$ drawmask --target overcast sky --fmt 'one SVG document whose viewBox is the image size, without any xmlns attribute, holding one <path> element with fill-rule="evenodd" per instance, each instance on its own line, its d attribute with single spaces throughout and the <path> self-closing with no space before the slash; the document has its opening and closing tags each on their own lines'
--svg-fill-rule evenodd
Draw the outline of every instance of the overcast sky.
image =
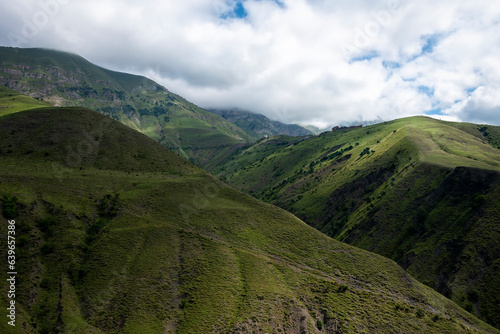
<svg viewBox="0 0 500 334">
<path fill-rule="evenodd" d="M 420 114 L 435 115 L 443 119 L 500 124 L 500 2 L 496 0 L 422 0 L 418 1 L 370 0 L 339 1 L 334 0 L 143 0 L 0 0 L 0 44 L 5 46 L 44 47 L 74 52 L 101 66 L 148 76 L 172 91 L 205 108 L 239 108 L 261 113 L 284 122 L 324 126 L 350 122 L 385 120 Z"/>
</svg>

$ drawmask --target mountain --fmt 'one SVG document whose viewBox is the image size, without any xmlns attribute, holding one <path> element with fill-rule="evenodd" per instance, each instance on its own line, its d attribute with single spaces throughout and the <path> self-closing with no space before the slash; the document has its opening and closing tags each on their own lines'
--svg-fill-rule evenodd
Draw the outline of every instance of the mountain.
<svg viewBox="0 0 500 334">
<path fill-rule="evenodd" d="M 50 103 L 56 106 L 80 106 L 94 109 L 145 134 L 186 158 L 189 158 L 202 166 L 216 155 L 220 155 L 238 145 L 246 143 L 250 138 L 244 131 L 222 118 L 200 108 L 145 77 L 116 72 L 99 67 L 76 55 L 57 51 L 42 49 L 24 49 L 0 47 L 0 84 L 21 93 Z"/>
<path fill-rule="evenodd" d="M 393 259 L 417 279 L 438 291 L 495 326 L 500 326 L 500 127 L 462 123 L 450 123 L 423 117 L 415 117 L 397 120 L 367 127 L 341 128 L 309 139 L 280 136 L 262 140 L 247 148 L 236 152 L 223 163 L 211 170 L 236 188 L 292 212 L 310 225 L 334 238 Z"/>
<path fill-rule="evenodd" d="M 256 140 L 261 139 L 264 135 L 271 136 L 279 135 L 302 136 L 311 135 L 313 132 L 301 126 L 293 124 L 286 124 L 276 121 L 271 120 L 262 114 L 258 114 L 237 109 L 226 110 L 214 109 L 209 109 L 208 111 L 216 114 L 233 123 L 246 132 L 251 137 Z"/>
<path fill-rule="evenodd" d="M 0 191 L 2 215 L 1 234 L 7 236 L 11 226 L 15 226 L 15 263 L 8 269 L 6 260 L 1 262 L 3 273 L 15 270 L 15 299 L 4 293 L 0 294 L 0 305 L 4 310 L 15 300 L 15 328 L 4 320 L 0 324 L 1 333 L 272 333 L 321 333 L 372 332 L 395 333 L 500 333 L 431 289 L 416 281 L 391 260 L 336 241 L 310 227 L 289 213 L 239 192 L 144 135 L 98 113 L 82 108 L 44 108 L 24 111 L 0 117 Z M 0 238 L 1 257 L 7 259 L 7 238 Z"/>
<path fill-rule="evenodd" d="M 327 130 L 323 130 L 317 127 L 310 125 L 306 125 L 308 126 L 303 126 L 304 128 L 308 130 L 315 135 L 318 135 Z"/>
</svg>

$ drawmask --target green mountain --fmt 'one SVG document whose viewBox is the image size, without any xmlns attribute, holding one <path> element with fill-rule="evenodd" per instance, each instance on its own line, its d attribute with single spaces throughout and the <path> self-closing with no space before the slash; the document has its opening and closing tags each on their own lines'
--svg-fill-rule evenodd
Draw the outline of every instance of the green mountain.
<svg viewBox="0 0 500 334">
<path fill-rule="evenodd" d="M 146 136 L 98 113 L 83 108 L 42 108 L 0 116 L 0 190 L 2 215 L 0 233 L 6 237 L 15 225 L 15 265 L 7 269 L 7 238 L 0 238 L 1 266 L 4 273 L 16 269 L 15 300 L 4 293 L 0 294 L 0 305 L 4 312 L 11 301 L 15 301 L 15 327 L 10 326 L 5 319 L 0 322 L 0 332 L 5 333 L 366 333 L 499 333 L 436 292 L 413 279 L 393 261 L 333 240 L 283 210 L 238 192 Z"/>
<path fill-rule="evenodd" d="M 208 111 L 216 114 L 233 123 L 243 130 L 251 137 L 255 140 L 261 139 L 264 135 L 271 136 L 279 135 L 300 136 L 312 135 L 313 132 L 305 128 L 295 124 L 286 124 L 276 121 L 271 120 L 262 114 L 258 114 L 237 109 L 224 110 L 216 109 L 209 109 Z"/>
<path fill-rule="evenodd" d="M 312 226 L 336 239 L 385 256 L 397 262 L 414 277 L 495 326 L 500 327 L 500 153 L 500 127 L 460 123 L 449 123 L 423 117 L 413 117 L 362 128 L 340 129 L 308 139 L 283 136 L 262 140 L 247 148 L 237 151 L 224 163 L 211 170 L 238 189 L 292 212 Z"/>
<path fill-rule="evenodd" d="M 208 112 L 200 108 L 145 77 L 111 71 L 97 66 L 77 55 L 45 49 L 23 49 L 0 47 L 0 84 L 21 93 L 50 103 L 56 106 L 82 106 L 96 110 L 129 126 L 149 136 L 171 150 L 202 165 L 211 159 L 230 151 L 233 146 L 242 144 L 251 139 L 245 132 L 223 118 Z"/>
</svg>

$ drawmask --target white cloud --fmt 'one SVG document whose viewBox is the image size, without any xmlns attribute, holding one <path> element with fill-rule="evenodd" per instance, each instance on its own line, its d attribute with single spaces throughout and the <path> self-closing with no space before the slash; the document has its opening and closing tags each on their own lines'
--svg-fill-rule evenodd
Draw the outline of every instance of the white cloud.
<svg viewBox="0 0 500 334">
<path fill-rule="evenodd" d="M 247 0 L 243 2 L 247 15 L 245 19 L 220 17 L 232 11 L 236 0 L 133 1 L 129 0 L 26 0 L 0 3 L 0 44 L 13 45 L 12 33 L 22 37 L 26 24 L 34 24 L 37 31 L 26 39 L 26 46 L 50 47 L 75 52 L 102 66 L 148 75 L 171 90 L 204 107 L 237 107 L 263 113 L 281 121 L 327 125 L 365 120 L 388 119 L 419 114 L 438 108 L 446 114 L 443 118 L 500 124 L 499 101 L 500 77 L 500 6 L 491 1 L 443 0 L 438 2 L 427 0 L 417 2 L 390 0 L 336 2 L 324 0 L 283 0 L 279 6 L 274 0 Z M 45 11 L 48 21 L 36 27 L 43 16 Z"/>
</svg>

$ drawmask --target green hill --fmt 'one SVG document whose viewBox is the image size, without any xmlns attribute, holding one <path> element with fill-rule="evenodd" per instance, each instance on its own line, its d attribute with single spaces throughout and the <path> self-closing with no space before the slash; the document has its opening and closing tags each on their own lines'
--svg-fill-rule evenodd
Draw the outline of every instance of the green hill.
<svg viewBox="0 0 500 334">
<path fill-rule="evenodd" d="M 129 126 L 145 134 L 184 157 L 189 158 L 201 165 L 231 150 L 233 146 L 242 144 L 249 140 L 249 136 L 235 125 L 212 113 L 207 112 L 145 77 L 116 72 L 99 67 L 76 55 L 57 51 L 42 49 L 23 49 L 0 47 L 0 84 L 21 93 L 50 103 L 56 106 L 81 106 L 96 110 Z"/>
<path fill-rule="evenodd" d="M 271 120 L 262 114 L 258 114 L 237 109 L 224 110 L 216 109 L 210 109 L 208 111 L 216 114 L 233 123 L 243 130 L 251 137 L 255 140 L 260 139 L 266 135 L 269 136 L 281 135 L 300 136 L 313 135 L 312 131 L 295 124 L 286 124 L 276 121 Z"/>
<path fill-rule="evenodd" d="M 78 108 L 46 108 L 25 111 L 0 117 L 0 173 L 2 212 L 1 234 L 7 236 L 8 220 L 15 219 L 16 257 L 16 327 L 9 326 L 5 320 L 0 322 L 0 332 L 5 333 L 292 333 L 499 333 L 436 292 L 413 279 L 395 263 L 385 258 L 336 241 L 308 226 L 288 212 L 240 193 L 142 134 L 90 110 Z M 7 258 L 6 238 L 0 238 L 0 248 L 3 260 Z M 0 297 L 0 305 L 5 310 L 9 301 L 5 292 Z M 2 272 L 8 272 L 6 261 L 2 261 Z"/>
<path fill-rule="evenodd" d="M 413 117 L 362 128 L 339 129 L 310 139 L 281 136 L 259 141 L 253 145 L 235 152 L 227 161 L 212 170 L 238 189 L 290 211 L 312 226 L 338 240 L 378 253 L 396 261 L 412 275 L 495 326 L 500 327 L 500 150 L 500 127 L 460 123 L 449 123 L 423 117 Z"/>
<path fill-rule="evenodd" d="M 0 116 L 1 116 L 20 111 L 30 109 L 50 106 L 50 104 L 46 102 L 40 101 L 30 97 L 20 94 L 15 91 L 8 88 L 0 85 Z"/>
</svg>

